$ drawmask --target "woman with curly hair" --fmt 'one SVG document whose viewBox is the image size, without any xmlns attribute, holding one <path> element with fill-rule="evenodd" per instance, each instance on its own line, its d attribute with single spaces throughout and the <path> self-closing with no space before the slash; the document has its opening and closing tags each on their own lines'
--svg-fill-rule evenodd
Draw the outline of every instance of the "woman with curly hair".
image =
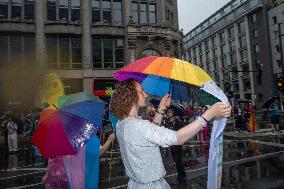
<svg viewBox="0 0 284 189">
<path fill-rule="evenodd" d="M 231 112 L 231 108 L 230 104 L 218 103 L 215 104 L 193 122 L 182 128 L 177 131 L 174 131 L 160 126 L 166 108 L 170 105 L 171 99 L 170 95 L 168 94 L 163 97 L 158 108 L 157 108 L 153 123 L 147 120 L 143 120 L 138 117 L 138 111 L 139 107 L 145 107 L 147 95 L 143 90 L 140 84 L 136 81 L 132 79 L 128 79 L 128 80 L 120 82 L 116 87 L 111 100 L 110 106 L 110 110 L 113 115 L 117 116 L 119 120 L 116 127 L 116 134 L 120 146 L 121 154 L 127 175 L 130 179 L 128 183 L 128 189 L 146 189 L 144 188 L 166 189 L 170 188 L 164 177 L 166 173 L 160 152 L 159 146 L 166 147 L 174 145 L 181 145 L 198 133 L 202 128 L 202 127 L 207 125 L 207 121 L 209 121 L 215 117 L 229 117 Z"/>
</svg>

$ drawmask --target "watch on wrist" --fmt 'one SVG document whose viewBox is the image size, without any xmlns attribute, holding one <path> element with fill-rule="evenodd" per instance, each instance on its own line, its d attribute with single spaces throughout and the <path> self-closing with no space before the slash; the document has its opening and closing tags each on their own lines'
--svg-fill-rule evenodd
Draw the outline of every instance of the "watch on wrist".
<svg viewBox="0 0 284 189">
<path fill-rule="evenodd" d="M 203 128 L 207 127 L 207 123 L 205 119 L 201 116 L 199 116 L 195 119 L 198 120 L 200 122 Z"/>
</svg>

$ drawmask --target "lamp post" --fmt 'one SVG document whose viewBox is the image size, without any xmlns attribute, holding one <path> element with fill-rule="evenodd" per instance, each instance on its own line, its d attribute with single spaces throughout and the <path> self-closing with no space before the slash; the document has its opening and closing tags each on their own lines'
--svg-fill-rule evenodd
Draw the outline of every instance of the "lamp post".
<svg viewBox="0 0 284 189">
<path fill-rule="evenodd" d="M 284 34 L 281 33 L 281 24 L 284 24 L 282 23 L 278 23 L 278 33 L 279 43 L 280 59 L 280 64 L 282 69 L 281 70 L 282 74 L 281 72 L 282 78 L 284 78 L 284 68 L 283 53 L 282 40 L 282 36 L 284 36 Z M 283 111 L 282 95 L 282 92 L 279 90 L 278 89 L 280 102 L 281 111 Z"/>
<path fill-rule="evenodd" d="M 282 39 L 282 36 L 284 36 L 284 34 L 281 33 L 281 24 L 284 24 L 282 23 L 278 23 L 278 32 L 279 44 L 280 58 L 280 64 L 282 68 L 282 77 L 284 77 L 284 69 L 283 54 Z"/>
</svg>

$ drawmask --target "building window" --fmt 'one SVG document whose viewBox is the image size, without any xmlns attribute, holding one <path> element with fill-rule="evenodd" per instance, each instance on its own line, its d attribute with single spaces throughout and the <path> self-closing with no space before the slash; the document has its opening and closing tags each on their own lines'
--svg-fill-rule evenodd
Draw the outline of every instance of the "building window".
<svg viewBox="0 0 284 189">
<path fill-rule="evenodd" d="M 0 67 L 5 66 L 5 64 L 7 64 L 9 56 L 8 55 L 8 36 L 6 35 L 1 36 L 0 34 Z"/>
<path fill-rule="evenodd" d="M 209 40 L 206 40 L 204 44 L 205 44 L 205 51 L 208 51 L 209 49 Z"/>
<path fill-rule="evenodd" d="M 149 4 L 149 23 L 151 24 L 155 24 L 156 22 L 156 4 Z"/>
<path fill-rule="evenodd" d="M 81 57 L 81 38 L 72 36 L 73 37 L 67 36 L 48 36 L 47 39 L 48 68 L 71 69 L 69 68 L 82 68 Z"/>
<path fill-rule="evenodd" d="M 138 3 L 132 3 L 132 7 L 131 12 L 132 18 L 134 23 L 138 23 Z"/>
<path fill-rule="evenodd" d="M 157 20 L 157 16 L 156 11 L 157 11 L 156 4 L 154 3 L 141 2 L 141 3 L 136 2 L 132 2 L 132 8 L 131 13 L 134 23 L 139 24 L 156 24 Z M 166 18 L 167 20 L 167 15 Z"/>
<path fill-rule="evenodd" d="M 254 30 L 253 31 L 253 38 L 257 38 L 258 36 L 258 30 L 256 29 Z"/>
<path fill-rule="evenodd" d="M 247 79 L 243 81 L 244 91 L 252 90 L 251 89 L 251 85 L 250 80 Z"/>
<path fill-rule="evenodd" d="M 244 50 L 240 52 L 241 60 L 242 62 L 246 62 L 248 59 L 248 54 L 247 50 Z"/>
<path fill-rule="evenodd" d="M 277 39 L 279 35 L 278 32 L 278 30 L 274 31 L 273 32 L 273 39 Z"/>
<path fill-rule="evenodd" d="M 259 45 L 257 44 L 255 45 L 254 46 L 254 51 L 255 53 L 259 53 Z"/>
<path fill-rule="evenodd" d="M 230 57 L 230 63 L 231 65 L 236 64 L 236 54 L 231 54 Z"/>
<path fill-rule="evenodd" d="M 252 21 L 253 23 L 256 22 L 256 18 L 257 20 L 256 15 L 257 14 L 253 14 L 252 17 Z"/>
<path fill-rule="evenodd" d="M 220 48 L 221 52 L 221 56 L 227 55 L 226 54 L 226 50 L 225 45 L 222 45 Z"/>
<path fill-rule="evenodd" d="M 47 3 L 47 20 L 54 21 L 56 21 L 56 0 L 48 0 Z"/>
<path fill-rule="evenodd" d="M 11 0 L 11 18 L 15 19 L 20 20 L 22 19 L 22 13 L 23 15 L 23 19 L 27 20 L 33 20 L 34 18 L 34 0 Z M 7 19 L 8 17 L 8 5 L 9 0 L 0 0 L 0 19 Z"/>
<path fill-rule="evenodd" d="M 34 36 L 26 35 L 28 36 L 18 35 L 0 35 L 0 66 L 4 66 L 8 63 L 10 62 L 15 63 L 20 63 L 29 64 L 34 61 L 34 51 L 35 41 Z"/>
<path fill-rule="evenodd" d="M 229 39 L 234 37 L 235 35 L 234 27 L 230 27 L 228 30 L 228 33 Z"/>
<path fill-rule="evenodd" d="M 238 24 L 238 29 L 239 33 L 245 33 L 246 32 L 245 21 L 241 22 Z"/>
<path fill-rule="evenodd" d="M 280 53 L 280 47 L 281 46 L 277 45 L 275 47 L 275 53 Z"/>
<path fill-rule="evenodd" d="M 102 1 L 103 15 L 103 22 L 106 23 L 110 23 L 112 22 L 111 17 L 111 4 L 110 0 L 104 0 Z"/>
<path fill-rule="evenodd" d="M 100 38 L 94 38 L 92 39 L 93 55 L 93 67 L 96 68 L 102 68 L 102 48 L 101 50 L 102 44 L 102 39 Z"/>
<path fill-rule="evenodd" d="M 47 20 L 54 21 L 58 20 L 66 22 L 73 22 L 78 23 L 80 20 L 80 0 L 47 0 Z M 58 10 L 58 14 L 57 16 L 57 12 Z"/>
<path fill-rule="evenodd" d="M 232 52 L 236 50 L 236 45 L 235 41 L 231 41 L 230 40 L 229 45 L 230 52 Z"/>
<path fill-rule="evenodd" d="M 115 39 L 115 68 L 120 68 L 124 66 L 124 43 L 123 39 Z"/>
<path fill-rule="evenodd" d="M 0 3 L 0 19 L 7 19 L 8 17 L 8 0 L 1 0 Z"/>
<path fill-rule="evenodd" d="M 104 68 L 111 68 L 115 67 L 113 65 L 113 39 L 111 38 L 104 38 L 103 41 L 103 52 Z"/>
<path fill-rule="evenodd" d="M 34 2 L 35 4 L 34 0 L 25 0 L 25 6 L 24 4 L 25 10 L 25 14 L 24 18 L 28 20 L 33 20 L 34 18 L 34 12 L 35 6 Z"/>
<path fill-rule="evenodd" d="M 95 23 L 100 22 L 101 18 L 100 13 L 100 0 L 92 0 L 92 23 Z"/>
<path fill-rule="evenodd" d="M 240 48 L 244 48 L 247 47 L 246 36 L 243 36 L 239 38 L 239 40 Z"/>
<path fill-rule="evenodd" d="M 93 51 L 93 67 L 96 68 L 105 68 L 109 69 L 120 68 L 124 66 L 124 43 L 123 38 L 117 38 L 97 37 L 93 37 L 92 41 Z"/>
<path fill-rule="evenodd" d="M 68 0 L 59 0 L 59 19 L 61 20 L 68 21 Z"/>
<path fill-rule="evenodd" d="M 221 43 L 225 41 L 225 32 L 223 32 L 219 34 L 220 42 Z"/>
<path fill-rule="evenodd" d="M 93 24 L 100 23 L 119 25 L 123 24 L 122 23 L 122 1 L 120 0 L 92 0 L 92 22 Z"/>
<path fill-rule="evenodd" d="M 141 25 L 142 24 L 146 24 L 147 22 L 147 4 L 145 3 L 141 3 L 140 6 L 140 15 L 139 16 Z"/>
<path fill-rule="evenodd" d="M 80 20 L 80 1 L 78 0 L 71 0 L 71 22 L 81 21 Z"/>
<path fill-rule="evenodd" d="M 113 21 L 115 25 L 121 25 L 122 23 L 122 5 L 121 0 L 114 0 L 113 3 Z"/>
<path fill-rule="evenodd" d="M 216 45 L 216 36 L 215 36 L 211 38 L 212 47 L 215 47 Z"/>
<path fill-rule="evenodd" d="M 277 24 L 277 17 L 275 16 L 272 17 L 273 24 Z"/>
<path fill-rule="evenodd" d="M 81 59 L 81 38 L 77 37 L 72 37 L 71 40 L 71 44 L 72 52 L 71 50 L 72 56 L 72 68 L 82 68 Z"/>
<path fill-rule="evenodd" d="M 22 10 L 21 12 L 22 6 L 22 0 L 12 0 L 11 4 L 12 6 L 12 12 L 11 17 L 14 18 L 21 18 L 21 14 Z"/>
</svg>

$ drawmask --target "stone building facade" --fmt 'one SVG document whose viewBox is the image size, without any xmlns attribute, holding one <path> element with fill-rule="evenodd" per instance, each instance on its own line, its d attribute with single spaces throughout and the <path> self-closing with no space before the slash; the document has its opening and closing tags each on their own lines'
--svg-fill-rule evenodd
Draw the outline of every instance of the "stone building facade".
<svg viewBox="0 0 284 189">
<path fill-rule="evenodd" d="M 232 0 L 208 18 L 187 34 L 185 36 L 185 50 L 184 58 L 201 67 L 208 72 L 217 83 L 227 94 L 231 93 L 233 100 L 250 100 L 261 108 L 264 101 L 275 94 L 275 89 L 273 79 L 270 47 L 267 16 L 267 6 L 270 1 L 262 0 Z M 269 91 L 264 89 L 269 87 Z"/>
<path fill-rule="evenodd" d="M 112 87 L 114 83 L 112 73 L 123 66 L 139 58 L 149 55 L 172 56 L 179 58 L 181 56 L 180 47 L 182 34 L 178 29 L 177 0 L 171 0 L 55 0 L 0 0 L 0 72 L 10 62 L 21 62 L 23 65 L 28 60 L 34 62 L 38 68 L 58 73 L 64 84 L 67 93 L 72 93 L 80 91 L 92 91 Z"/>
</svg>

